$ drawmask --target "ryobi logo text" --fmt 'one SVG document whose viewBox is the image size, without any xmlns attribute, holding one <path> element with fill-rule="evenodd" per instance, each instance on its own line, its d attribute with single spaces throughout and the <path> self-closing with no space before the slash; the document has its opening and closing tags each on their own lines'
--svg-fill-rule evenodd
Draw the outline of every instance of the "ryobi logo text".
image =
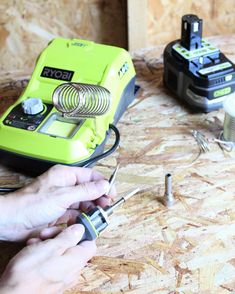
<svg viewBox="0 0 235 294">
<path fill-rule="evenodd" d="M 45 66 L 42 71 L 41 76 L 41 77 L 54 79 L 67 81 L 71 81 L 72 77 L 73 77 L 74 71 L 72 71 L 61 69 L 49 67 Z"/>
</svg>

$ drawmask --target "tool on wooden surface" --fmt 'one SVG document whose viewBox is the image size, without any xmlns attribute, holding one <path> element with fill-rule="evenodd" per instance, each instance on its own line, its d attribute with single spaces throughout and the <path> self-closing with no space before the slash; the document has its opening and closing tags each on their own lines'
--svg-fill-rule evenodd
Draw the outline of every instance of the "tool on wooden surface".
<svg viewBox="0 0 235 294">
<path fill-rule="evenodd" d="M 208 112 L 222 107 L 224 98 L 229 94 L 235 91 L 235 65 L 217 48 L 204 39 L 202 39 L 202 19 L 200 19 L 195 15 L 190 14 L 182 16 L 181 29 L 181 39 L 172 42 L 167 45 L 164 51 L 164 73 L 163 78 L 165 86 L 171 90 L 178 98 L 184 100 L 194 109 L 199 109 L 203 111 Z"/>
<path fill-rule="evenodd" d="M 169 173 L 165 175 L 165 192 L 163 201 L 164 203 L 167 207 L 171 207 L 174 203 L 175 201 L 174 196 L 172 192 L 172 175 Z"/>
<path fill-rule="evenodd" d="M 76 166 L 92 166 L 99 160 L 111 154 L 118 146 L 120 137 L 118 130 L 115 126 L 129 104 L 133 101 L 135 93 L 135 72 L 130 55 L 127 51 L 121 48 L 99 44 L 83 40 L 56 38 L 48 44 L 47 48 L 39 55 L 34 71 L 27 87 L 19 98 L 2 116 L 0 120 L 0 162 L 15 167 L 28 171 L 32 174 L 40 174 L 51 166 L 57 163 Z M 115 142 L 109 150 L 104 151 L 105 144 L 112 131 L 115 135 Z"/>
<path fill-rule="evenodd" d="M 83 236 L 80 242 L 86 240 L 92 240 L 96 239 L 103 230 L 108 226 L 109 222 L 109 221 L 108 217 L 113 213 L 114 209 L 115 209 L 122 204 L 131 197 L 133 196 L 141 190 L 138 188 L 128 193 L 122 197 L 113 204 L 104 208 L 97 206 L 86 213 L 81 213 L 77 218 L 76 223 L 84 225 L 85 229 L 84 235 Z M 114 172 L 109 179 L 110 186 L 110 190 L 112 186 L 116 177 L 117 172 L 118 170 L 118 166 L 117 166 Z"/>
</svg>

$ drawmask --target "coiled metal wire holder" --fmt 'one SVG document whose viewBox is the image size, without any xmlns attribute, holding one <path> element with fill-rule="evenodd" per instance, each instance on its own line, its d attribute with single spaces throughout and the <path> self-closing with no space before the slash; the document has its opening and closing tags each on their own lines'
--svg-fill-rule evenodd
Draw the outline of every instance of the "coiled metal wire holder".
<svg viewBox="0 0 235 294">
<path fill-rule="evenodd" d="M 54 91 L 52 97 L 55 108 L 60 112 L 66 117 L 73 118 L 91 118 L 105 114 L 109 109 L 111 102 L 111 95 L 109 91 L 105 88 L 101 86 L 79 83 L 64 83 L 57 87 Z"/>
</svg>

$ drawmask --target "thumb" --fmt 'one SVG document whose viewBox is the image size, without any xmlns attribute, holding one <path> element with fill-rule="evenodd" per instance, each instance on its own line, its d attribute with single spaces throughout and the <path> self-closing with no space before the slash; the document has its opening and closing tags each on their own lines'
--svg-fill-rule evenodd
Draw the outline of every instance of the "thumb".
<svg viewBox="0 0 235 294">
<path fill-rule="evenodd" d="M 58 249 L 57 252 L 59 253 L 63 253 L 68 249 L 77 245 L 81 239 L 85 231 L 85 229 L 83 225 L 79 224 L 75 224 L 69 227 L 68 227 L 54 238 L 54 239 L 51 240 L 51 243 L 53 243 L 53 247 Z"/>
</svg>

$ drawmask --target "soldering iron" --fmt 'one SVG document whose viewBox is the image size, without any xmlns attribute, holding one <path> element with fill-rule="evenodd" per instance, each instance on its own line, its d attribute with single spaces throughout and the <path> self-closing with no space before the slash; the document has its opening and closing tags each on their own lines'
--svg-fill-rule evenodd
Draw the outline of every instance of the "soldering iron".
<svg viewBox="0 0 235 294">
<path fill-rule="evenodd" d="M 95 240 L 104 229 L 108 226 L 109 222 L 109 218 L 108 218 L 118 206 L 122 204 L 128 199 L 134 195 L 138 192 L 139 192 L 139 188 L 136 189 L 128 193 L 113 204 L 111 206 L 107 206 L 104 208 L 99 207 L 101 206 L 97 206 L 92 209 L 86 213 L 82 213 L 77 217 L 76 222 L 76 223 L 81 224 L 85 227 L 85 231 L 83 236 L 79 243 L 86 240 Z M 116 177 L 119 168 L 118 164 L 117 166 L 112 174 L 109 179 L 109 189 L 108 193 L 109 193 L 115 181 Z"/>
<path fill-rule="evenodd" d="M 122 197 L 113 204 L 104 208 L 97 206 L 92 209 L 86 213 L 84 212 L 79 215 L 76 220 L 76 223 L 81 224 L 85 227 L 85 231 L 79 243 L 86 240 L 95 240 L 100 234 L 109 224 L 109 217 L 117 207 L 118 207 L 122 204 L 128 199 L 133 196 L 141 190 L 136 188 Z M 119 168 L 118 164 L 109 179 L 109 189 L 108 193 L 109 193 L 115 181 L 116 177 Z M 5 187 L 0 188 L 0 192 L 13 192 L 19 189 L 21 189 L 17 187 Z"/>
<path fill-rule="evenodd" d="M 95 240 L 103 230 L 107 227 L 109 223 L 109 219 L 108 218 L 118 206 L 122 204 L 128 199 L 134 195 L 139 192 L 139 188 L 136 188 L 136 189 L 128 193 L 113 204 L 113 205 L 102 208 L 99 206 L 97 206 L 91 210 L 86 213 L 81 213 L 77 218 L 76 223 L 84 225 L 85 229 L 85 230 L 84 234 L 80 242 L 87 240 Z"/>
</svg>

